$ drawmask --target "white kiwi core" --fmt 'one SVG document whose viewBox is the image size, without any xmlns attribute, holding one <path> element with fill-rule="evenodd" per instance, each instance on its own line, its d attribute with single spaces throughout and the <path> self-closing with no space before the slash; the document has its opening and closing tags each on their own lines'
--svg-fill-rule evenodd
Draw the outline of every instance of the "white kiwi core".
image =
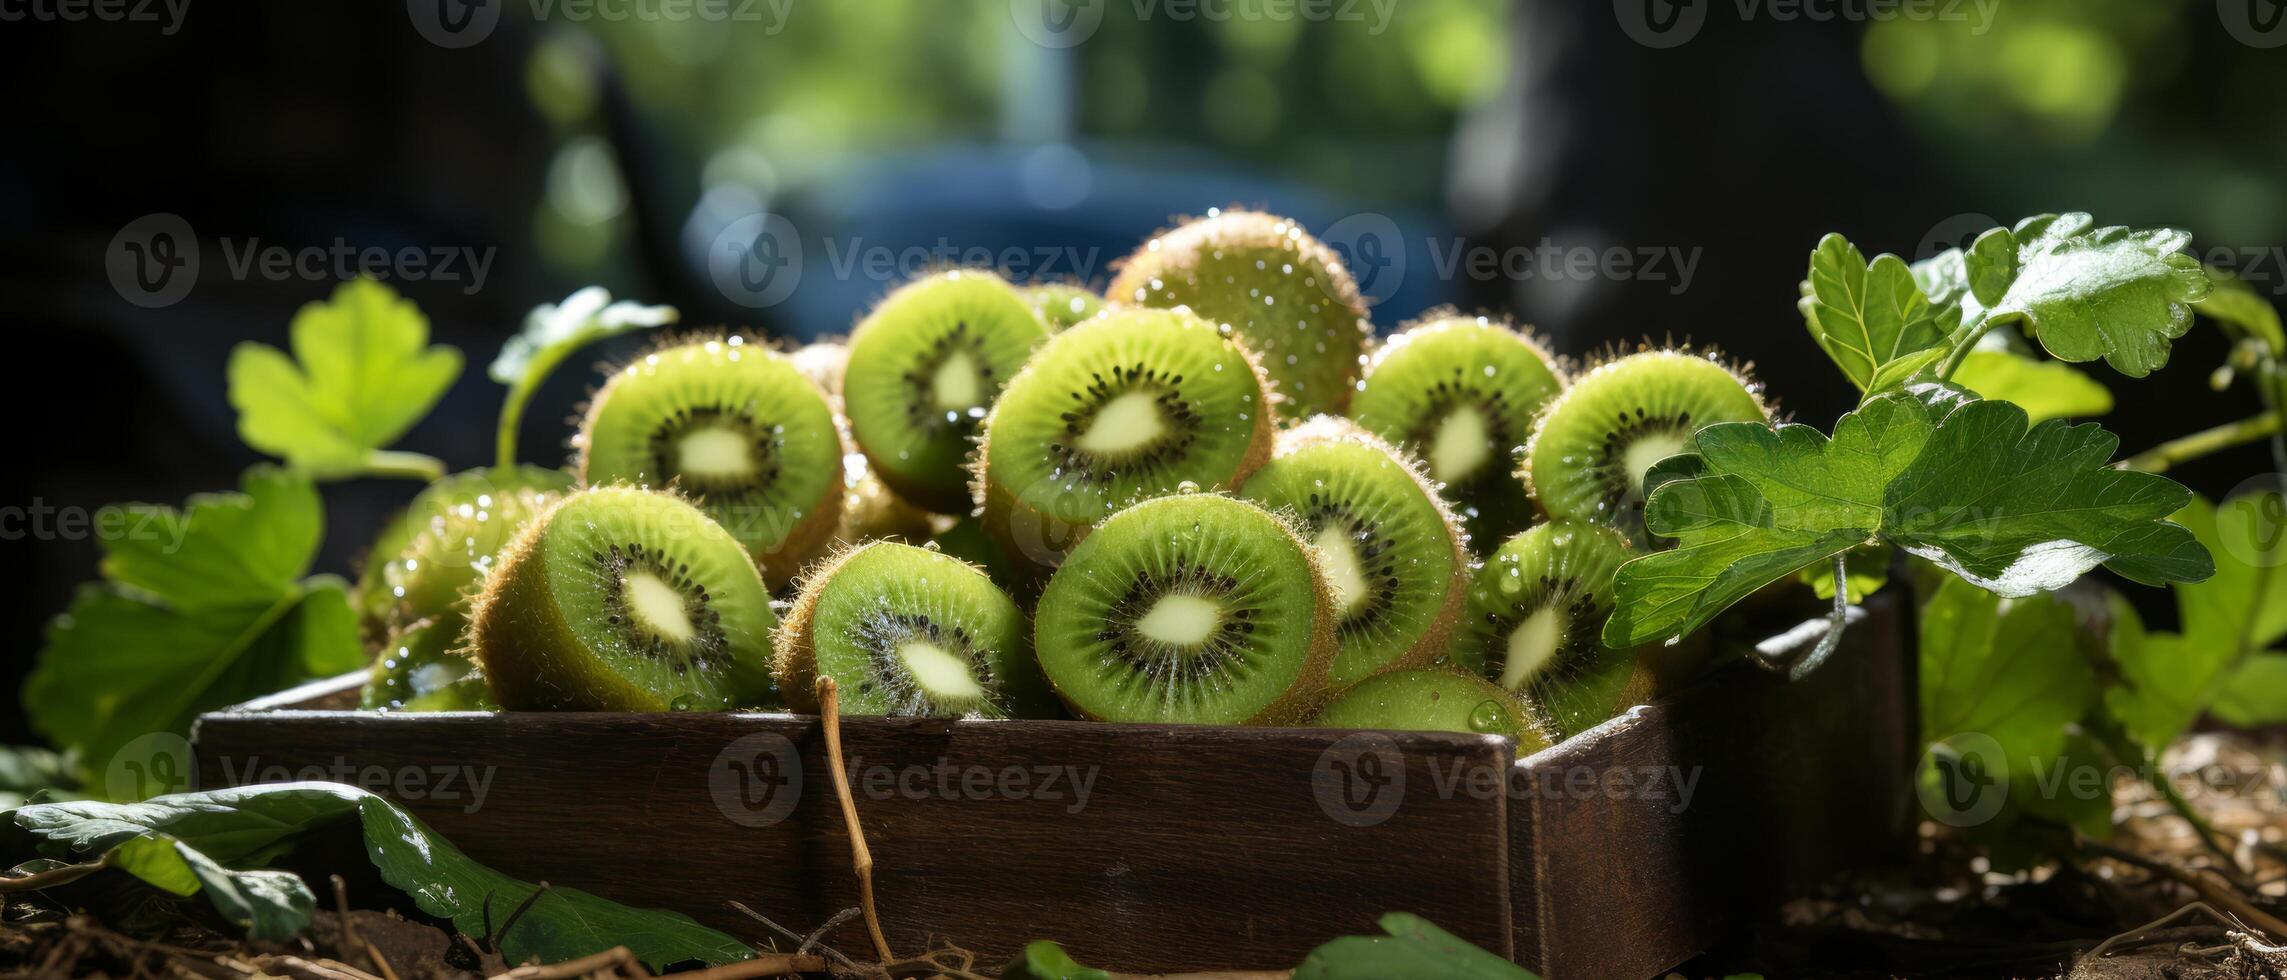
<svg viewBox="0 0 2287 980">
<path fill-rule="evenodd" d="M 1661 432 L 1646 435 L 1633 441 L 1624 451 L 1622 461 L 1629 475 L 1632 489 L 1642 492 L 1649 469 L 1660 460 L 1686 451 L 1689 447 L 1689 434 L 1681 432 Z"/>
<path fill-rule="evenodd" d="M 1432 476 L 1440 482 L 1451 484 L 1470 477 L 1486 464 L 1491 455 L 1489 426 L 1482 412 L 1474 406 L 1463 405 L 1445 416 L 1438 425 L 1427 451 Z"/>
<path fill-rule="evenodd" d="M 697 638 L 697 631 L 689 616 L 683 597 L 668 583 L 648 572 L 635 572 L 628 575 L 624 583 L 626 602 L 629 612 L 639 626 L 657 636 L 678 643 L 688 642 Z"/>
<path fill-rule="evenodd" d="M 1313 542 L 1321 552 L 1324 576 L 1333 594 L 1334 606 L 1340 615 L 1347 617 L 1366 600 L 1369 590 L 1351 536 L 1338 526 L 1330 526 L 1317 533 Z"/>
<path fill-rule="evenodd" d="M 1511 631 L 1508 639 L 1505 663 L 1499 682 L 1505 689 L 1516 691 L 1554 657 L 1569 627 L 1569 616 L 1564 610 L 1551 606 L 1537 610 Z"/>
<path fill-rule="evenodd" d="M 711 427 L 691 431 L 680 437 L 676 444 L 676 464 L 680 474 L 704 480 L 745 478 L 754 475 L 755 464 L 746 439 L 742 434 L 732 429 Z"/>
<path fill-rule="evenodd" d="M 1091 453 L 1120 453 L 1143 449 L 1161 438 L 1166 433 L 1166 425 L 1156 399 L 1149 393 L 1132 391 L 1117 396 L 1100 409 L 1077 441 L 1078 448 Z"/>
<path fill-rule="evenodd" d="M 982 700 L 986 693 L 967 663 L 961 658 L 934 644 L 916 640 L 902 643 L 896 648 L 896 653 L 917 685 L 929 693 L 932 699 L 944 703 L 964 703 Z"/>
<path fill-rule="evenodd" d="M 956 350 L 940 362 L 931 378 L 931 395 L 936 407 L 944 411 L 960 411 L 976 407 L 984 401 L 979 368 L 974 358 L 966 351 Z"/>
<path fill-rule="evenodd" d="M 1170 646 L 1187 647 L 1200 645 L 1212 636 L 1222 620 L 1221 610 L 1214 602 L 1202 597 L 1183 594 L 1170 594 L 1161 597 L 1137 623 L 1136 628 L 1145 637 Z"/>
</svg>

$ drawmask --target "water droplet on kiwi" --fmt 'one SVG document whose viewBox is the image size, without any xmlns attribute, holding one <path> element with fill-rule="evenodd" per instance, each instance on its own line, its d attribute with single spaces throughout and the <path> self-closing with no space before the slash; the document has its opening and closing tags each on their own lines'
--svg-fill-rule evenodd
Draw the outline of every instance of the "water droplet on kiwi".
<svg viewBox="0 0 2287 980">
<path fill-rule="evenodd" d="M 1472 731 L 1490 734 L 1506 734 L 1510 730 L 1508 711 L 1499 701 L 1488 699 L 1478 704 L 1471 712 L 1467 723 Z"/>
<path fill-rule="evenodd" d="M 1197 482 L 1189 480 L 1185 480 L 1178 483 L 1175 491 L 1180 494 L 1188 494 L 1198 492 L 1201 488 Z"/>
</svg>

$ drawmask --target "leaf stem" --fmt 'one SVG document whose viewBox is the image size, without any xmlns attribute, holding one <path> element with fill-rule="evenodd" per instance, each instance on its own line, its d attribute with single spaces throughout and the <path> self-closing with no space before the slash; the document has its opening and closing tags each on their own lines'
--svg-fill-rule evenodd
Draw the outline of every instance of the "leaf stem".
<svg viewBox="0 0 2287 980">
<path fill-rule="evenodd" d="M 1940 367 L 1936 377 L 1941 381 L 1949 381 L 1981 338 L 2001 323 L 2013 317 L 1988 315 L 1971 328 L 1954 347 Z"/>
<path fill-rule="evenodd" d="M 2203 845 L 2221 864 L 2222 868 L 2235 877 L 2243 877 L 2243 873 L 2228 848 L 2218 841 L 2231 839 L 2209 823 L 2175 788 L 2161 769 L 2156 754 L 2149 755 L 2129 738 L 2119 725 L 2108 718 L 2088 727 L 2118 765 L 2135 767 L 2143 776 L 2148 786 L 2165 801 L 2173 812 L 2190 826 Z"/>
<path fill-rule="evenodd" d="M 402 478 L 432 481 L 445 475 L 445 463 L 434 457 L 414 452 L 375 450 L 367 455 L 361 473 L 367 476 L 385 478 Z"/>
<path fill-rule="evenodd" d="M 1790 673 L 1794 679 L 1798 679 L 1830 656 L 1838 647 L 1847 629 L 1848 611 L 1847 550 L 1836 554 L 1833 559 L 1833 573 L 1834 597 L 1827 630 L 1807 657 Z"/>
<path fill-rule="evenodd" d="M 2177 465 L 2227 449 L 2264 439 L 2281 431 L 2280 413 L 2272 410 L 2175 439 L 2119 463 L 2120 468 L 2153 473 L 2162 473 Z"/>
</svg>

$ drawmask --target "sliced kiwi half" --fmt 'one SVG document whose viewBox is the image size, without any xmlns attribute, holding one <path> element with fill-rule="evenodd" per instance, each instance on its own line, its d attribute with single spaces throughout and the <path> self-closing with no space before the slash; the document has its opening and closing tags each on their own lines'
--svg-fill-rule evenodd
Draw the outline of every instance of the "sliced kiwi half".
<svg viewBox="0 0 2287 980">
<path fill-rule="evenodd" d="M 1041 321 L 1052 331 L 1060 331 L 1097 315 L 1105 309 L 1105 300 L 1099 295 L 1080 285 L 1069 283 L 1044 283 L 1028 287 L 1024 292 Z"/>
<path fill-rule="evenodd" d="M 1471 566 L 1459 529 L 1447 508 L 1404 455 L 1347 420 L 1322 415 L 1280 434 L 1273 458 L 1248 479 L 1240 496 L 1287 516 L 1317 549 L 1336 612 L 1339 647 L 1328 680 L 1337 688 L 1391 667 L 1426 665 L 1442 652 L 1461 616 Z"/>
<path fill-rule="evenodd" d="M 1317 727 L 1395 731 L 1435 731 L 1506 736 L 1515 740 L 1519 756 L 1534 753 L 1549 745 L 1544 736 L 1528 722 L 1528 715 L 1514 695 L 1479 677 L 1450 670 L 1394 670 L 1362 680 L 1331 700 L 1311 722 Z"/>
<path fill-rule="evenodd" d="M 1589 370 L 1549 404 L 1534 427 L 1519 475 L 1549 517 L 1588 520 L 1616 528 L 1640 547 L 1649 544 L 1643 521 L 1646 475 L 1657 461 L 1688 450 L 1692 433 L 1709 424 L 1766 420 L 1769 416 L 1756 384 L 1714 355 L 1680 350 L 1653 349 L 1610 360 Z"/>
<path fill-rule="evenodd" d="M 852 435 L 882 480 L 906 499 L 937 512 L 961 514 L 973 509 L 964 465 L 981 422 L 1000 390 L 1050 334 L 1027 300 L 996 274 L 978 270 L 953 270 L 913 281 L 888 296 L 860 323 L 849 340 L 849 359 L 842 377 L 842 396 Z"/>
<path fill-rule="evenodd" d="M 369 641 L 378 642 L 391 619 L 402 622 L 423 617 L 403 615 L 395 587 L 387 580 L 388 566 L 406 552 L 418 534 L 431 530 L 435 521 L 457 515 L 472 517 L 480 513 L 489 514 L 500 502 L 523 491 L 560 495 L 574 487 L 574 475 L 564 470 L 526 465 L 474 469 L 448 475 L 426 485 L 370 545 L 355 589 L 360 614 L 366 625 Z"/>
<path fill-rule="evenodd" d="M 612 485 L 575 492 L 528 524 L 504 553 L 473 606 L 469 640 L 499 703 L 510 710 L 715 710 L 777 704 L 771 672 L 771 634 L 778 622 L 762 580 L 742 543 L 697 507 L 668 492 Z"/>
<path fill-rule="evenodd" d="M 1613 529 L 1588 522 L 1567 520 L 1536 526 L 1509 539 L 1474 573 L 1468 597 L 1469 630 L 1454 647 L 1456 659 L 1503 689 L 1520 695 L 1555 738 L 1567 737 L 1604 720 L 1634 697 L 1649 693 L 1639 686 L 1635 652 L 1608 649 L 1601 643 L 1601 630 L 1613 607 L 1612 577 L 1632 555 L 1628 541 Z"/>
<path fill-rule="evenodd" d="M 1209 323 L 1185 311 L 1130 309 L 1106 313 L 1054 336 L 1011 381 L 986 420 L 976 477 L 986 528 L 1004 542 L 1012 559 L 1042 568 L 1052 567 L 1091 526 L 1133 501 L 1186 489 L 1229 489 L 1238 486 L 1272 451 L 1273 425 L 1265 379 L 1249 354 Z"/>
<path fill-rule="evenodd" d="M 1312 550 L 1289 525 L 1256 505 L 1217 494 L 1189 493 L 1149 500 L 1114 514 L 1081 543 L 1047 583 L 1035 614 L 1035 642 L 1042 668 L 1062 699 L 1083 717 L 1105 721 L 1228 724 L 1289 722 L 1309 715 L 1318 700 L 1336 646 L 1332 600 Z"/>
<path fill-rule="evenodd" d="M 1124 260 L 1106 294 L 1114 302 L 1161 308 L 1185 307 L 1235 333 L 1261 360 L 1280 398 L 1279 413 L 1290 420 L 1345 411 L 1372 330 L 1362 296 L 1336 253 L 1289 219 L 1250 210 L 1214 211 L 1157 236 Z"/>
<path fill-rule="evenodd" d="M 1529 497 L 1514 475 L 1517 449 L 1530 437 L 1534 418 L 1565 386 L 1562 363 L 1529 334 L 1496 319 L 1440 312 L 1430 315 L 1389 338 L 1371 355 L 1350 406 L 1350 414 L 1362 427 L 1414 453 L 1460 515 L 1473 540 L 1488 549 L 1532 522 L 1535 513 Z"/>
<path fill-rule="evenodd" d="M 641 356 L 614 373 L 592 401 L 577 439 L 580 479 L 587 485 L 626 483 L 678 491 L 696 502 L 754 556 L 769 583 L 782 585 L 829 546 L 844 502 L 843 442 L 827 395 L 784 355 L 734 336 L 678 343 Z"/>
<path fill-rule="evenodd" d="M 1020 608 L 978 568 L 934 550 L 895 542 L 873 542 L 848 549 L 805 575 L 800 593 L 777 635 L 775 669 L 788 703 L 799 710 L 815 711 L 814 683 L 821 674 L 836 679 L 844 709 L 852 714 L 990 718 L 1055 716 L 1059 708 L 1032 655 L 1030 625 Z"/>
</svg>

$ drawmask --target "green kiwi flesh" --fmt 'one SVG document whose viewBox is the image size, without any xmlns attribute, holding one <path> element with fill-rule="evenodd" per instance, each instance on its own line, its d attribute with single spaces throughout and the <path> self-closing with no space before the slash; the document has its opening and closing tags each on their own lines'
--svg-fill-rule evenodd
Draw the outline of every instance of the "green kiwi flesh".
<svg viewBox="0 0 2287 980">
<path fill-rule="evenodd" d="M 1435 731 L 1506 736 L 1516 741 L 1520 757 L 1547 747 L 1547 739 L 1529 724 L 1526 711 L 1513 695 L 1479 677 L 1450 670 L 1397 670 L 1378 674 L 1354 685 L 1328 703 L 1311 722 L 1316 727 L 1394 731 Z"/>
<path fill-rule="evenodd" d="M 1126 259 L 1105 295 L 1115 302 L 1162 308 L 1185 307 L 1232 332 L 1259 357 L 1281 399 L 1278 410 L 1284 418 L 1299 419 L 1314 414 L 1341 414 L 1348 404 L 1371 328 L 1358 288 L 1336 254 L 1289 219 L 1253 211 L 1215 211 L 1156 237 Z"/>
<path fill-rule="evenodd" d="M 1756 386 L 1714 357 L 1684 351 L 1651 349 L 1602 364 L 1580 377 L 1545 409 L 1526 448 L 1521 477 L 1549 517 L 1589 520 L 1617 528 L 1639 547 L 1649 544 L 1643 522 L 1644 479 L 1655 462 L 1688 450 L 1692 433 L 1709 424 L 1766 420 L 1767 413 Z"/>
<path fill-rule="evenodd" d="M 805 575 L 801 593 L 779 629 L 775 670 L 788 703 L 799 710 L 816 710 L 813 686 L 818 675 L 836 679 L 844 712 L 865 715 L 1002 718 L 1055 716 L 1059 708 L 1032 655 L 1029 622 L 1015 603 L 974 566 L 925 548 L 887 541 L 858 545 Z"/>
<path fill-rule="evenodd" d="M 710 710 L 773 705 L 777 701 L 770 671 L 771 632 L 778 623 L 759 573 L 741 543 L 700 509 L 669 493 L 614 485 L 575 492 L 528 524 L 503 555 L 474 604 L 469 640 L 500 705 L 513 710 Z"/>
<path fill-rule="evenodd" d="M 1060 331 L 1097 315 L 1106 307 L 1102 297 L 1081 286 L 1067 283 L 1045 283 L 1030 287 L 1024 292 L 1041 321 L 1052 331 Z"/>
<path fill-rule="evenodd" d="M 1367 430 L 1414 453 L 1463 519 L 1473 541 L 1488 549 L 1532 523 L 1535 509 L 1514 473 L 1516 449 L 1530 436 L 1535 415 L 1565 387 L 1559 361 L 1529 335 L 1485 317 L 1435 315 L 1385 340 L 1370 358 L 1350 406 L 1350 416 Z"/>
<path fill-rule="evenodd" d="M 1457 526 L 1435 493 L 1396 450 L 1346 420 L 1322 416 L 1280 434 L 1274 457 L 1247 480 L 1240 496 L 1288 516 L 1320 553 L 1321 566 L 1334 598 L 1339 646 L 1328 679 L 1337 688 L 1393 666 L 1424 666 L 1442 652 L 1462 614 L 1470 563 Z"/>
<path fill-rule="evenodd" d="M 1309 548 L 1286 524 L 1256 505 L 1216 494 L 1187 493 L 1145 501 L 1113 515 L 1078 545 L 1047 583 L 1035 613 L 1035 645 L 1046 675 L 1066 704 L 1083 717 L 1104 721 L 1228 724 L 1285 722 L 1304 717 L 1315 707 L 1335 646 L 1331 597 Z"/>
<path fill-rule="evenodd" d="M 1582 521 L 1561 521 L 1533 527 L 1507 540 L 1473 575 L 1468 600 L 1469 631 L 1455 647 L 1455 659 L 1503 689 L 1518 694 L 1556 737 L 1568 737 L 1607 718 L 1620 707 L 1635 673 L 1635 653 L 1605 648 L 1600 632 L 1613 607 L 1612 579 L 1619 566 L 1633 556 L 1626 540 L 1612 529 Z"/>
<path fill-rule="evenodd" d="M 1058 334 L 1012 379 L 986 421 L 978 474 L 986 526 L 1019 562 L 1049 568 L 1093 525 L 1133 501 L 1186 489 L 1231 489 L 1270 455 L 1273 432 L 1265 380 L 1246 351 L 1203 320 L 1184 311 L 1132 310 L 1113 311 Z"/>
<path fill-rule="evenodd" d="M 674 489 L 692 498 L 756 558 L 771 583 L 788 582 L 800 567 L 819 556 L 831 541 L 844 499 L 842 438 L 826 394 L 785 356 L 735 337 L 681 343 L 639 357 L 614 374 L 593 400 L 578 437 L 580 477 L 584 486 L 624 483 Z"/>
<path fill-rule="evenodd" d="M 573 475 L 565 470 L 525 465 L 481 468 L 448 475 L 425 486 L 371 544 L 355 589 L 360 615 L 367 622 L 369 636 L 378 637 L 399 601 L 385 577 L 385 565 L 405 552 L 417 533 L 430 528 L 434 520 L 458 513 L 472 514 L 490 508 L 493 502 L 523 489 L 553 494 L 571 490 L 575 483 Z"/>
<path fill-rule="evenodd" d="M 842 374 L 842 398 L 853 437 L 883 481 L 902 496 L 925 508 L 945 513 L 967 513 L 972 507 L 964 465 L 978 429 L 996 395 L 1050 333 L 1026 298 L 993 273 L 976 270 L 955 270 L 914 281 L 886 297 L 850 335 L 848 363 Z"/>
</svg>

